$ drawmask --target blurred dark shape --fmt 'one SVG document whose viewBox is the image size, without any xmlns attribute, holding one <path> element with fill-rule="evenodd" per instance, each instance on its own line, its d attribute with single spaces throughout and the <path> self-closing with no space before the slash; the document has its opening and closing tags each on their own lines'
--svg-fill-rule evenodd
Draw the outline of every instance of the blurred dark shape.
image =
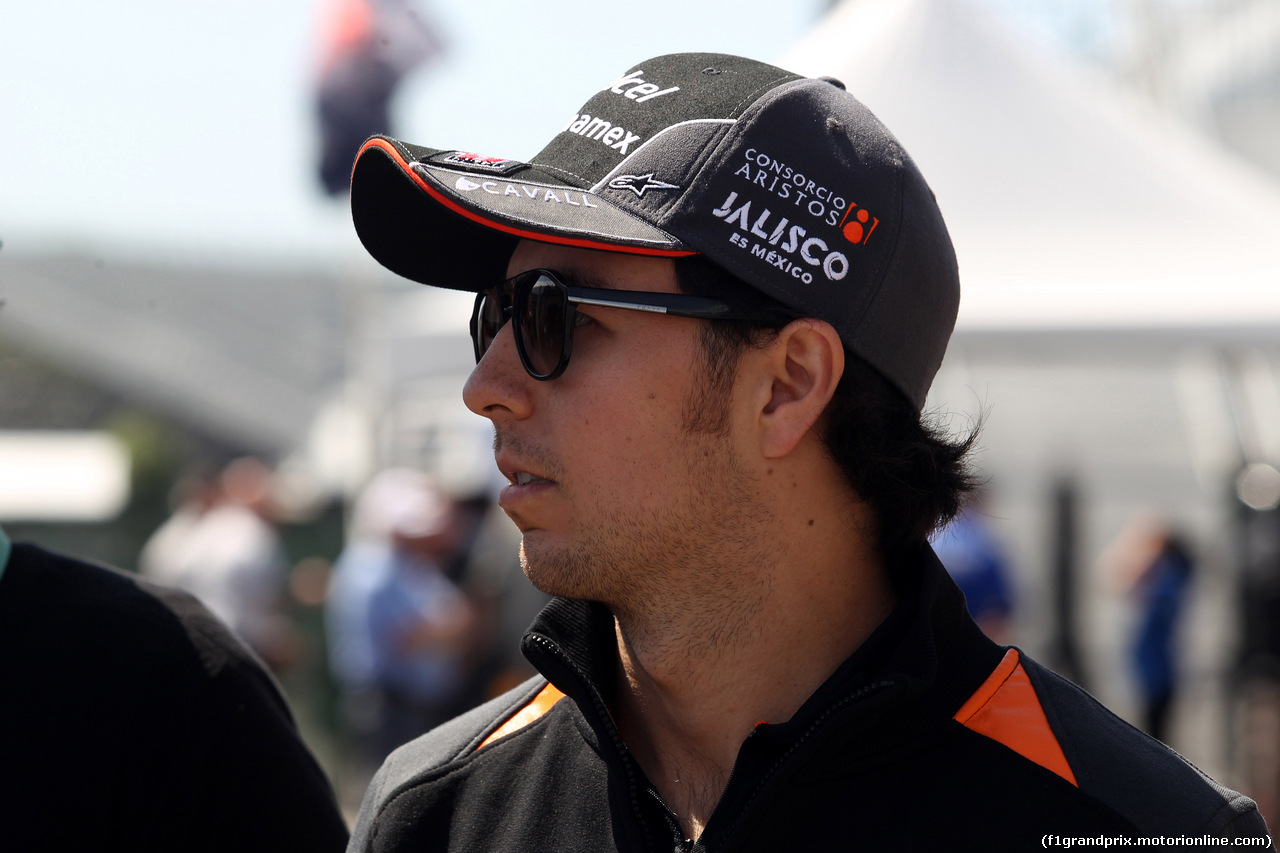
<svg viewBox="0 0 1280 853">
<path fill-rule="evenodd" d="M 1012 620 L 1014 600 L 1007 555 L 992 531 L 983 512 L 983 497 L 982 493 L 945 529 L 934 537 L 932 545 L 939 558 L 964 594 L 969 611 L 985 634 L 997 643 L 1012 643 Z"/>
<path fill-rule="evenodd" d="M 1062 476 L 1054 484 L 1051 496 L 1052 517 L 1051 538 L 1051 562 L 1054 617 L 1049 656 L 1052 667 L 1059 673 L 1087 690 L 1076 628 L 1076 583 L 1079 530 L 1078 514 L 1079 492 L 1074 477 Z"/>
<path fill-rule="evenodd" d="M 1261 678 L 1280 683 L 1280 510 L 1273 507 L 1251 507 L 1241 499 L 1237 515 L 1239 522 L 1238 550 L 1240 562 L 1240 601 L 1243 620 L 1240 656 L 1241 667 L 1247 677 Z"/>
<path fill-rule="evenodd" d="M 358 147 L 372 134 L 392 132 L 390 104 L 397 87 L 408 72 L 438 57 L 444 50 L 440 37 L 410 0 L 333 0 L 325 5 L 326 27 L 322 36 L 324 54 L 316 96 L 316 106 L 320 132 L 319 178 L 326 192 L 333 197 L 348 190 L 351 169 Z"/>
<path fill-rule="evenodd" d="M 468 501 L 474 527 L 463 565 L 457 567 L 457 580 L 477 606 L 482 618 L 483 631 L 478 638 L 474 668 L 465 692 L 464 707 L 473 707 L 516 686 L 535 674 L 535 670 L 521 652 L 521 642 L 532 621 L 551 598 L 532 585 L 524 575 L 520 557 L 521 533 L 492 499 L 486 496 Z"/>
<path fill-rule="evenodd" d="M 255 657 L 193 596 L 23 544 L 15 544 L 6 565 L 4 533 L 0 531 L 0 754 L 0 836 L 5 850 L 128 851 L 343 851 L 347 830 L 327 780 L 301 739 L 279 687 Z"/>
<path fill-rule="evenodd" d="M 1142 728 L 1156 738 L 1167 743 L 1169 715 L 1178 691 L 1179 673 L 1177 650 L 1178 627 L 1189 598 L 1195 563 L 1184 537 L 1164 523 L 1146 516 L 1137 516 L 1128 523 L 1109 551 L 1122 588 L 1136 607 L 1138 616 L 1130 643 L 1130 659 L 1142 707 Z"/>
<path fill-rule="evenodd" d="M 1238 599 L 1241 622 L 1239 655 L 1234 687 L 1237 708 L 1236 759 L 1244 790 L 1258 803 L 1259 810 L 1269 822 L 1280 817 L 1280 508 L 1250 499 L 1246 489 L 1238 488 L 1235 503 Z"/>
</svg>

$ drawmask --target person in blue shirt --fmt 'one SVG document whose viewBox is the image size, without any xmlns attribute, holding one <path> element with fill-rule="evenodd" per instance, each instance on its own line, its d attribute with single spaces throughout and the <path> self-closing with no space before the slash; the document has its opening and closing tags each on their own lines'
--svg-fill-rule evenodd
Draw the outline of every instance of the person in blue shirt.
<svg viewBox="0 0 1280 853">
<path fill-rule="evenodd" d="M 1014 598 L 1007 558 L 1003 548 L 992 532 L 982 513 L 982 502 L 978 499 L 930 541 L 936 554 L 964 594 L 969 611 L 984 633 L 997 642 L 1011 642 Z"/>
<path fill-rule="evenodd" d="M 1177 639 L 1182 612 L 1186 609 L 1193 576 L 1193 559 L 1184 538 L 1169 529 L 1161 529 L 1155 533 L 1154 554 L 1145 564 L 1134 580 L 1129 592 L 1140 613 L 1131 641 L 1130 656 L 1142 703 L 1143 728 L 1158 740 L 1167 741 L 1170 711 L 1178 688 Z"/>
</svg>

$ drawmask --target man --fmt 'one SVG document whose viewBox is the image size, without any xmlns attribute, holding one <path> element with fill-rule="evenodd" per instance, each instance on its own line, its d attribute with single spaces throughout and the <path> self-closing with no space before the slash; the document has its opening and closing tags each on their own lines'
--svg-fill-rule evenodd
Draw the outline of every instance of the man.
<svg viewBox="0 0 1280 853">
<path fill-rule="evenodd" d="M 342 851 L 349 835 L 327 779 L 299 736 L 282 694 L 259 660 L 192 596 L 8 539 L 0 529 L 0 839 L 5 850 L 98 851 Z"/>
<path fill-rule="evenodd" d="M 972 486 L 963 457 L 973 439 L 953 444 L 922 425 L 920 410 L 953 328 L 960 293 L 953 250 L 932 193 L 897 141 L 837 81 L 807 79 L 739 57 L 687 53 L 641 62 L 600 90 L 530 164 L 372 138 L 353 168 L 352 205 L 358 235 L 381 264 L 419 282 L 478 291 L 472 327 L 478 363 L 463 393 L 468 407 L 493 421 L 497 464 L 510 482 L 499 502 L 523 533 L 522 557 L 529 580 L 556 597 L 525 636 L 524 651 L 543 675 L 396 751 L 370 786 L 350 850 L 646 850 L 1025 849 L 1061 839 L 1182 834 L 1261 837 L 1266 829 L 1251 800 L 1221 788 L 1031 659 L 983 638 L 925 540 Z"/>
</svg>

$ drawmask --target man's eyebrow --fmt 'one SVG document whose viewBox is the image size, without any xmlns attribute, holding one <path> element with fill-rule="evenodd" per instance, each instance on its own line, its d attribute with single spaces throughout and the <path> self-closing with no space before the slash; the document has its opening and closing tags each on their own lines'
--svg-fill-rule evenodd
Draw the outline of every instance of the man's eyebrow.
<svg viewBox="0 0 1280 853">
<path fill-rule="evenodd" d="M 578 287 L 611 290 L 622 290 L 627 289 L 618 286 L 602 276 L 591 272 L 576 270 L 554 270 L 565 284 Z"/>
</svg>

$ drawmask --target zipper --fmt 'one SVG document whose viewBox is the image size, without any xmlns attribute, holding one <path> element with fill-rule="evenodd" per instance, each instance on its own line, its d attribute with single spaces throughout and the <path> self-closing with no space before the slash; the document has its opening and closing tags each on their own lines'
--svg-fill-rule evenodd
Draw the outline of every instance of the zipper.
<svg viewBox="0 0 1280 853">
<path fill-rule="evenodd" d="M 675 852 L 680 853 L 691 853 L 695 845 L 694 840 L 686 838 L 673 811 L 667 805 L 657 790 L 651 787 L 648 791 L 649 795 L 653 797 L 661 807 L 662 814 L 670 829 L 675 842 Z"/>
<path fill-rule="evenodd" d="M 610 737 L 626 775 L 633 813 L 644 835 L 645 850 L 655 850 L 649 827 L 642 812 L 638 792 L 639 787 L 629 751 L 613 723 L 604 700 L 590 680 L 563 654 L 554 642 L 540 634 L 530 634 L 529 638 L 544 649 L 559 663 L 568 669 L 586 689 L 592 700 L 593 707 Z M 676 832 L 680 846 L 685 842 L 676 822 Z M 669 820 L 675 820 L 663 802 L 663 809 Z"/>
<path fill-rule="evenodd" d="M 608 733 L 626 774 L 633 813 L 644 834 L 645 850 L 655 850 L 650 829 L 641 809 L 635 770 L 629 751 L 613 723 L 604 700 L 589 678 L 549 639 L 540 634 L 532 634 L 527 638 L 542 648 L 560 664 L 569 670 L 585 688 L 591 698 L 593 707 Z M 773 765 L 762 777 L 727 833 L 731 835 L 751 809 L 752 804 L 785 763 L 838 711 L 873 694 L 897 685 L 896 681 L 880 681 L 866 685 L 827 708 Z M 674 838 L 676 853 L 691 853 L 698 849 L 705 849 L 700 842 L 685 838 L 677 818 L 655 789 L 649 787 L 648 792 L 657 802 Z M 723 792 L 727 794 L 738 772 L 738 761 L 734 762 Z M 754 727 L 747 741 L 758 731 Z M 719 802 L 712 812 L 712 818 L 719 807 Z M 714 825 L 709 820 L 707 829 Z"/>
<path fill-rule="evenodd" d="M 762 777 L 760 782 L 748 798 L 745 805 L 730 830 L 730 834 L 750 811 L 752 804 L 766 785 L 792 756 L 798 750 L 838 711 L 871 695 L 896 685 L 895 681 L 880 681 L 865 686 L 832 705 L 808 727 L 805 731 Z M 672 829 L 678 853 L 692 853 L 696 850 L 706 850 L 701 844 L 685 837 L 674 814 L 662 799 L 656 790 L 650 789 L 650 793 L 662 807 L 663 813 Z M 735 761 L 725 785 L 721 800 L 730 791 L 739 770 L 739 762 Z M 760 731 L 758 725 L 748 734 L 743 746 Z M 712 813 L 713 819 L 719 807 L 718 803 Z M 743 755 L 740 748 L 739 759 Z M 703 838 L 707 834 L 704 828 Z"/>
<path fill-rule="evenodd" d="M 816 720 L 805 731 L 762 777 L 760 781 L 745 802 L 733 824 L 727 831 L 726 837 L 731 836 L 746 815 L 750 813 L 754 802 L 766 786 L 784 765 L 827 721 L 831 716 L 846 707 L 882 690 L 895 686 L 898 682 L 890 681 L 879 681 L 865 686 L 832 705 Z M 724 790 L 727 794 L 737 771 L 738 764 L 736 760 Z M 756 733 L 757 729 L 753 729 L 747 740 Z"/>
</svg>

